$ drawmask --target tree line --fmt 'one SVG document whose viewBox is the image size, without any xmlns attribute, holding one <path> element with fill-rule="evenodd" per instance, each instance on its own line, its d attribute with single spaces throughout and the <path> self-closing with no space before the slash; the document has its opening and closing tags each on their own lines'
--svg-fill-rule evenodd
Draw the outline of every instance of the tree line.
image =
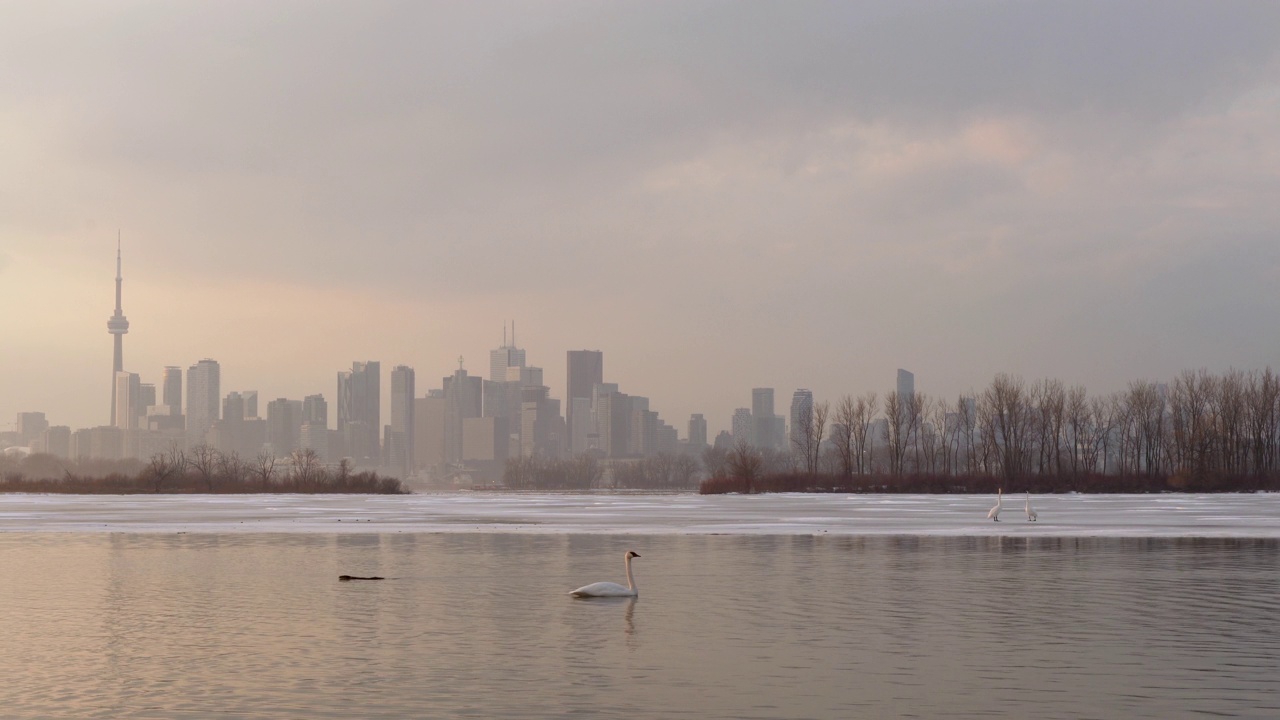
<svg viewBox="0 0 1280 720">
<path fill-rule="evenodd" d="M 47 455 L 32 455 L 8 467 L 0 467 L 0 492 L 40 492 L 102 494 L 166 493 L 324 493 L 397 494 L 407 492 L 398 478 L 380 476 L 372 471 L 355 471 L 347 458 L 331 467 L 324 464 L 312 449 L 294 451 L 287 459 L 277 459 L 273 453 L 263 452 L 251 460 L 203 444 L 184 451 L 176 447 L 154 455 L 147 461 L 91 461 L 83 463 L 63 460 Z M 62 471 L 59 475 L 50 471 L 55 467 Z"/>
<path fill-rule="evenodd" d="M 1269 367 L 1262 371 L 1184 371 L 1168 384 L 1138 379 L 1117 393 L 1090 396 L 1084 388 L 1049 379 L 1028 384 L 1018 376 L 999 373 L 983 391 L 949 400 L 920 393 L 845 395 L 833 404 L 821 401 L 792 428 L 790 454 L 761 450 L 739 441 L 732 449 L 709 450 L 702 455 L 708 478 L 703 490 L 749 487 L 757 491 L 769 482 L 788 487 L 861 489 L 944 488 L 986 492 L 988 487 L 1134 491 L 1158 489 L 1280 489 L 1280 378 Z"/>
<path fill-rule="evenodd" d="M 602 487 L 670 491 L 695 489 L 701 477 L 700 462 L 693 456 L 661 453 L 647 457 L 624 461 L 612 461 L 607 466 L 590 454 L 581 454 L 571 458 L 557 459 L 534 455 L 508 459 L 504 467 L 503 484 L 506 488 L 516 490 L 588 490 Z"/>
</svg>

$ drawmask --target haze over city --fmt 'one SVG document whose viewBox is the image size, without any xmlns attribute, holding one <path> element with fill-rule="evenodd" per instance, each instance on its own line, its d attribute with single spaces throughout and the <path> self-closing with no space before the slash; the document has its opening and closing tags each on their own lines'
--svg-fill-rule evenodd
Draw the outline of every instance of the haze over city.
<svg viewBox="0 0 1280 720">
<path fill-rule="evenodd" d="M 103 325 L 112 312 L 117 231 L 124 250 L 125 369 L 157 383 L 162 369 L 217 358 L 224 390 L 257 388 L 265 399 L 334 393 L 335 373 L 359 359 L 414 367 L 423 390 L 464 363 L 480 376 L 511 318 L 530 365 L 543 367 L 552 396 L 564 399 L 565 350 L 603 350 L 606 380 L 642 396 L 682 433 L 690 413 L 704 413 L 714 434 L 758 387 L 777 387 L 780 407 L 799 386 L 820 397 L 893 388 L 896 367 L 914 370 L 918 391 L 950 397 L 984 386 L 996 372 L 1055 378 L 1105 393 L 1138 378 L 1168 379 L 1182 369 L 1280 366 L 1274 323 L 1280 308 L 1280 7 L 1273 3 L 941 4 L 555 3 L 137 4 L 8 4 L 0 12 L 0 127 L 6 140 L 0 151 L 0 430 L 20 411 L 41 410 L 57 425 L 107 425 L 113 344 Z"/>
</svg>

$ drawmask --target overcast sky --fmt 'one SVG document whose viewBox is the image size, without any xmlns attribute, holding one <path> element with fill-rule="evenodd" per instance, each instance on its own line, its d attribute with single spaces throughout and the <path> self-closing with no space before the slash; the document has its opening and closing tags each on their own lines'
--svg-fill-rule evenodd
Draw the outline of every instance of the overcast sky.
<svg viewBox="0 0 1280 720">
<path fill-rule="evenodd" d="M 337 372 L 356 360 L 376 360 L 415 367 L 420 395 L 458 363 L 481 375 L 511 318 L 531 364 L 544 367 L 553 396 L 563 399 L 566 349 L 602 349 L 607 380 L 642 396 L 684 435 L 690 412 L 705 412 L 714 434 L 757 386 L 775 386 L 783 414 L 796 387 L 810 387 L 820 399 L 892 388 L 897 367 L 915 371 L 918 391 L 954 398 L 1004 371 L 1112 392 L 1135 379 L 1168 379 L 1181 370 L 1280 367 L 1280 9 L 1275 2 L 613 2 L 0 2 L 0 431 L 21 411 L 44 410 L 52 423 L 80 427 L 108 423 L 116 232 L 124 238 L 125 367 L 158 384 L 162 368 L 211 357 L 222 363 L 222 391 L 257 389 L 263 399 L 335 393 Z"/>
</svg>

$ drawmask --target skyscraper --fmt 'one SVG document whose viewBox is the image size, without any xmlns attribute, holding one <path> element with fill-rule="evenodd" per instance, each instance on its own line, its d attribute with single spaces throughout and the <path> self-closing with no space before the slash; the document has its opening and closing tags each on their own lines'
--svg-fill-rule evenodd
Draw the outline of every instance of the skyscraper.
<svg viewBox="0 0 1280 720">
<path fill-rule="evenodd" d="M 900 402 L 907 402 L 914 394 L 914 374 L 904 369 L 898 369 L 897 374 L 896 389 Z"/>
<path fill-rule="evenodd" d="M 16 428 L 20 444 L 29 445 L 43 434 L 50 427 L 44 412 L 18 412 Z"/>
<path fill-rule="evenodd" d="M 792 450 L 806 447 L 806 432 L 812 426 L 813 404 L 813 393 L 807 389 L 797 389 L 793 394 L 790 419 L 791 427 L 791 438 Z"/>
<path fill-rule="evenodd" d="M 904 369 L 897 369 L 896 391 L 900 418 L 899 423 L 906 424 L 911 413 L 911 404 L 914 399 L 914 374 Z"/>
<path fill-rule="evenodd" d="M 489 381 L 494 382 L 507 382 L 507 369 L 513 367 L 525 367 L 525 351 L 517 347 L 515 342 L 514 321 L 511 330 L 511 339 L 508 345 L 507 330 L 504 323 L 504 331 L 503 346 L 490 352 L 490 366 Z"/>
<path fill-rule="evenodd" d="M 575 403 L 575 399 L 585 399 L 589 401 L 594 387 L 603 382 L 603 355 L 601 351 L 584 350 L 572 351 L 567 352 L 567 375 L 565 408 L 566 412 L 566 422 L 571 443 L 570 452 L 579 454 L 587 449 L 586 439 L 590 433 L 590 414 L 579 412 L 581 404 Z"/>
<path fill-rule="evenodd" d="M 215 360 L 204 359 L 187 369 L 187 403 L 186 420 L 188 443 L 193 446 L 205 443 L 209 429 L 220 419 L 220 366 Z"/>
<path fill-rule="evenodd" d="M 747 408 L 739 408 L 734 411 L 732 418 L 731 425 L 733 437 L 735 444 L 742 443 L 749 445 L 754 445 L 754 424 L 751 410 Z"/>
<path fill-rule="evenodd" d="M 328 414 L 327 403 L 322 394 L 305 396 L 303 403 L 303 422 L 314 426 L 318 429 L 323 428 L 327 428 L 328 420 Z"/>
<path fill-rule="evenodd" d="M 377 465 L 380 461 L 380 363 L 376 361 L 353 362 L 352 371 L 338 372 L 337 429 L 343 436 L 348 454 L 355 460 L 366 465 Z"/>
<path fill-rule="evenodd" d="M 777 449 L 784 443 L 784 420 L 775 414 L 774 388 L 753 388 L 752 393 L 752 413 L 753 433 L 752 444 L 759 448 Z"/>
<path fill-rule="evenodd" d="M 406 474 L 414 467 L 413 461 L 414 415 L 415 371 L 409 367 L 401 365 L 393 368 L 391 375 L 390 409 L 391 413 L 390 437 L 392 445 L 386 449 L 388 456 L 388 465 Z"/>
<path fill-rule="evenodd" d="M 302 410 L 302 402 L 285 398 L 279 398 L 267 403 L 267 441 L 277 457 L 286 457 L 301 446 Z"/>
<path fill-rule="evenodd" d="M 118 235 L 116 288 L 115 295 L 115 312 L 108 322 L 108 332 L 114 336 L 114 348 L 112 382 L 111 421 L 111 426 L 119 426 L 119 419 L 117 415 L 117 389 L 116 374 L 123 370 L 123 363 L 122 336 L 128 332 L 129 324 L 122 311 L 122 272 L 120 240 Z"/>
<path fill-rule="evenodd" d="M 138 426 L 138 407 L 141 394 L 141 380 L 136 373 L 126 373 L 122 370 L 115 375 L 115 416 L 110 424 L 123 430 L 136 430 Z"/>
<path fill-rule="evenodd" d="M 182 372 L 180 367 L 172 366 L 164 367 L 161 403 L 171 408 L 171 413 L 175 415 L 182 415 Z"/>
<path fill-rule="evenodd" d="M 462 366 L 462 359 L 459 357 L 459 368 L 453 375 L 442 378 L 443 392 L 446 402 L 446 410 L 444 420 L 444 462 L 449 463 L 456 463 L 461 461 L 463 453 L 463 428 L 466 418 L 482 417 L 483 391 L 482 377 L 470 376 Z"/>
<path fill-rule="evenodd" d="M 700 449 L 707 445 L 707 424 L 703 414 L 692 414 L 688 426 L 688 441 L 690 446 L 696 449 Z"/>
</svg>

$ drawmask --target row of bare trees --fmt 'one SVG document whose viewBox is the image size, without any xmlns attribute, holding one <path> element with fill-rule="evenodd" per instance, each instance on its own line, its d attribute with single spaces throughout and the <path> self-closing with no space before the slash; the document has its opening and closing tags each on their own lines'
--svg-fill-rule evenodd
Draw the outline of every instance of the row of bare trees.
<svg viewBox="0 0 1280 720">
<path fill-rule="evenodd" d="M 271 453 L 263 452 L 251 460 L 242 459 L 236 453 L 225 453 L 203 443 L 185 451 L 174 446 L 167 451 L 153 455 L 141 468 L 129 473 L 116 470 L 102 475 L 90 475 L 64 468 L 62 477 L 25 477 L 18 473 L 6 474 L 0 486 L 7 490 L 62 492 L 242 493 L 247 492 L 354 493 L 404 493 L 400 480 L 381 476 L 374 472 L 355 472 L 346 459 L 331 467 L 324 464 L 314 450 L 298 450 L 285 460 L 278 459 Z"/>
<path fill-rule="evenodd" d="M 867 474 L 980 475 L 1013 478 L 1094 474 L 1204 477 L 1208 475 L 1272 477 L 1280 473 L 1280 378 L 1269 368 L 1262 371 L 1229 371 L 1218 376 L 1205 370 L 1185 371 L 1168 384 L 1142 380 L 1131 382 L 1125 391 L 1091 397 L 1082 386 L 1067 387 L 1053 378 L 1028 384 L 1015 375 L 999 374 L 986 389 L 953 400 L 917 393 L 902 397 L 895 391 L 842 397 L 833 405 L 815 402 L 810 417 L 800 419 L 792 433 L 792 471 L 848 477 Z M 708 467 L 713 478 L 721 468 Z"/>
<path fill-rule="evenodd" d="M 587 453 L 569 458 L 550 458 L 537 455 L 522 456 L 508 459 L 504 467 L 503 483 L 506 488 L 516 490 L 539 490 L 544 489 L 567 490 L 586 490 L 600 487 L 604 476 L 604 469 L 596 458 Z"/>
<path fill-rule="evenodd" d="M 696 458 L 686 455 L 676 455 L 664 453 L 634 460 L 610 462 L 607 468 L 593 455 L 585 454 L 563 459 L 548 458 L 536 455 L 508 459 L 504 468 L 503 485 L 509 489 L 524 490 L 562 489 L 575 490 L 597 489 L 606 485 L 616 488 L 660 490 L 688 490 L 697 487 L 701 466 Z"/>
</svg>

